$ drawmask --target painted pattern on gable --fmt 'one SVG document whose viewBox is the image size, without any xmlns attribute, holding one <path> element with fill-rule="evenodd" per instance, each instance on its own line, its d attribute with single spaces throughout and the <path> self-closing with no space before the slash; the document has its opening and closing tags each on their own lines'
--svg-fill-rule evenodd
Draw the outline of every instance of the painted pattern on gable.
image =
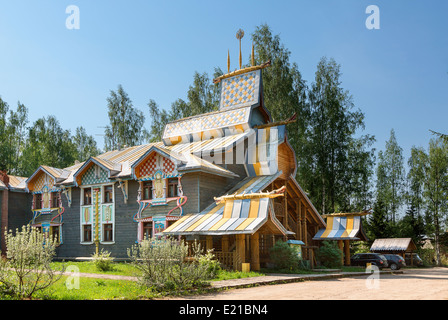
<svg viewBox="0 0 448 320">
<path fill-rule="evenodd" d="M 155 152 L 149 156 L 147 160 L 142 163 L 139 167 L 137 177 L 140 178 L 153 178 L 155 173 L 159 170 L 162 171 L 165 177 L 177 175 L 176 164 L 171 160 L 162 156 Z"/>
<path fill-rule="evenodd" d="M 89 185 L 103 183 L 110 182 L 107 171 L 96 165 L 93 165 L 83 174 L 81 179 L 82 185 Z"/>
<path fill-rule="evenodd" d="M 240 75 L 229 78 L 222 81 L 221 104 L 221 108 L 231 107 L 246 104 L 250 104 L 256 101 L 255 89 L 255 85 L 256 71 Z"/>
<path fill-rule="evenodd" d="M 50 190 L 53 188 L 54 184 L 54 179 L 47 174 L 43 172 L 41 172 L 34 183 L 33 190 L 31 191 L 36 192 L 41 192 L 46 186 L 46 190 Z"/>
</svg>

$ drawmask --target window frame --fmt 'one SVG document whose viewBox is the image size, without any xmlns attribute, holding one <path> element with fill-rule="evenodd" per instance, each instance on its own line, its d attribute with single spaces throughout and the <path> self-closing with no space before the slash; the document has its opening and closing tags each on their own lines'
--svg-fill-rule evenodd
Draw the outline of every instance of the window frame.
<svg viewBox="0 0 448 320">
<path fill-rule="evenodd" d="M 103 230 L 102 231 L 102 242 L 105 243 L 109 243 L 114 242 L 114 224 L 110 222 L 108 223 L 103 223 L 102 226 Z M 106 240 L 106 236 L 109 232 L 110 238 L 111 239 L 107 238 Z M 110 226 L 110 229 L 106 229 L 106 226 Z"/>
<path fill-rule="evenodd" d="M 102 189 L 102 203 L 107 204 L 114 203 L 114 190 L 113 185 L 104 185 Z M 106 201 L 106 195 L 109 194 L 110 194 L 110 201 Z M 108 190 L 105 189 L 107 188 Z"/>
<path fill-rule="evenodd" d="M 153 200 L 153 182 L 150 180 L 146 180 L 148 181 L 142 181 L 142 200 Z M 149 198 L 146 198 L 145 195 L 145 189 L 146 189 L 150 190 L 148 192 Z"/>
<path fill-rule="evenodd" d="M 82 224 L 82 237 L 81 242 L 84 243 L 92 243 L 93 241 L 93 235 L 92 224 L 90 223 L 88 224 Z M 91 239 L 86 239 L 86 229 L 84 229 L 88 227 L 89 229 L 89 238 Z"/>
<path fill-rule="evenodd" d="M 179 193 L 178 189 L 179 183 L 178 178 L 168 178 L 166 184 L 167 182 L 167 198 L 170 198 L 179 197 Z M 173 185 L 174 187 L 174 191 L 173 189 L 174 194 L 172 196 L 171 191 L 172 191 L 171 189 Z"/>
<path fill-rule="evenodd" d="M 35 193 L 34 196 L 34 209 L 37 210 L 41 210 L 42 208 L 42 193 Z"/>
<path fill-rule="evenodd" d="M 51 208 L 59 208 L 60 196 L 58 191 L 54 191 L 56 192 L 51 192 Z"/>
<path fill-rule="evenodd" d="M 84 187 L 80 190 L 82 190 L 82 206 L 88 206 L 93 204 L 93 192 L 92 187 Z M 90 203 L 86 203 L 86 191 L 89 191 L 90 195 L 89 200 L 90 198 Z"/>
</svg>

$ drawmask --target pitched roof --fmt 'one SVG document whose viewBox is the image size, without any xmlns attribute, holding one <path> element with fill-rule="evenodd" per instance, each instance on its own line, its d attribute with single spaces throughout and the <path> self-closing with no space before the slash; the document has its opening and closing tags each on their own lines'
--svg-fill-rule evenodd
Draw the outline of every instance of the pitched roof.
<svg viewBox="0 0 448 320">
<path fill-rule="evenodd" d="M 26 183 L 25 183 L 27 179 L 26 177 L 23 177 L 8 175 L 9 180 L 8 189 L 10 189 L 12 191 L 25 191 L 26 189 Z M 7 188 L 4 182 L 0 180 L 0 190 L 5 189 Z"/>
<path fill-rule="evenodd" d="M 384 238 L 382 239 L 375 239 L 370 249 L 373 252 L 377 251 L 382 252 L 406 251 L 411 251 L 417 249 L 415 244 L 411 238 Z"/>
</svg>

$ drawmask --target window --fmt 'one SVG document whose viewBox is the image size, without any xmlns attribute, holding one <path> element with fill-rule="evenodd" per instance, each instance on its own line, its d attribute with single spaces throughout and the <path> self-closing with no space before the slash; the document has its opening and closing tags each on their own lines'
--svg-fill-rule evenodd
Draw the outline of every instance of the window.
<svg viewBox="0 0 448 320">
<path fill-rule="evenodd" d="M 89 225 L 83 225 L 83 242 L 91 242 L 92 240 L 92 227 L 89 223 Z"/>
<path fill-rule="evenodd" d="M 178 195 L 178 179 L 176 178 L 172 179 L 168 179 L 168 197 L 177 197 Z"/>
<path fill-rule="evenodd" d="M 92 203 L 92 192 L 91 188 L 86 188 L 84 189 L 83 190 L 83 205 L 91 205 Z"/>
<path fill-rule="evenodd" d="M 142 195 L 142 199 L 145 200 L 151 200 L 152 198 L 152 181 L 144 181 L 143 184 L 142 188 L 143 190 Z"/>
<path fill-rule="evenodd" d="M 104 224 L 103 227 L 103 241 L 108 242 L 114 241 L 113 240 L 113 229 L 112 224 Z"/>
<path fill-rule="evenodd" d="M 55 242 L 59 244 L 59 239 L 60 235 L 59 230 L 59 226 L 52 226 L 51 228 L 52 236 Z"/>
<path fill-rule="evenodd" d="M 113 187 L 111 186 L 105 186 L 104 189 L 104 197 L 103 202 L 105 203 L 109 203 L 113 202 L 113 197 L 112 199 L 113 193 Z"/>
<path fill-rule="evenodd" d="M 52 202 L 51 206 L 52 208 L 56 208 L 59 207 L 59 193 L 57 192 L 52 192 L 51 195 Z"/>
<path fill-rule="evenodd" d="M 147 222 L 143 223 L 143 239 L 150 239 L 152 236 L 152 222 Z"/>
<path fill-rule="evenodd" d="M 39 193 L 34 195 L 34 209 L 42 209 L 42 194 Z"/>
</svg>

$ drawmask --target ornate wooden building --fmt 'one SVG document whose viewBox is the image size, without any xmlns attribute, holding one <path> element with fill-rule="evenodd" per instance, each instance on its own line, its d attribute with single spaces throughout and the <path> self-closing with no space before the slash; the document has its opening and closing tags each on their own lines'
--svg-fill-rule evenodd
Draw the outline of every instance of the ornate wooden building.
<svg viewBox="0 0 448 320">
<path fill-rule="evenodd" d="M 127 258 L 127 249 L 145 237 L 165 235 L 179 237 L 189 241 L 200 240 L 207 249 L 212 249 L 219 260 L 230 267 L 241 268 L 242 263 L 249 263 L 254 271 L 269 262 L 269 250 L 277 239 L 294 239 L 303 241 L 304 258 L 315 262 L 313 250 L 319 242 L 312 239 L 319 229 L 326 229 L 326 224 L 296 180 L 296 161 L 294 151 L 288 142 L 286 122 L 274 123 L 263 98 L 262 69 L 269 67 L 267 63 L 230 72 L 214 80 L 221 88 L 220 110 L 174 121 L 165 126 L 162 141 L 108 152 L 62 169 L 41 165 L 26 181 L 26 188 L 32 195 L 29 222 L 59 241 L 57 255 L 62 259 L 88 257 L 101 248 L 110 251 L 114 258 Z"/>
</svg>

